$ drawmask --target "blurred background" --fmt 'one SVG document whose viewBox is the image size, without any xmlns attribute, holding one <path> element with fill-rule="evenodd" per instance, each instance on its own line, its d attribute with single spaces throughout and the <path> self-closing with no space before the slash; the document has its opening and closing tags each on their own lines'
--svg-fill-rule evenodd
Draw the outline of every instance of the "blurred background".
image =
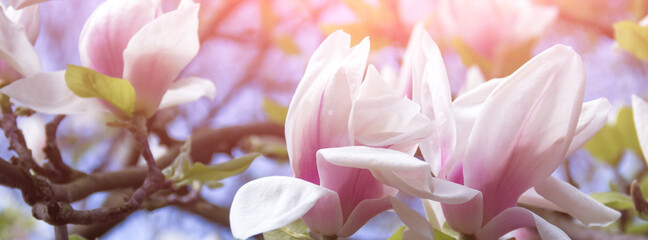
<svg viewBox="0 0 648 240">
<path fill-rule="evenodd" d="M 648 98 L 648 63 L 617 38 L 622 30 L 615 28 L 615 23 L 623 20 L 632 22 L 640 28 L 640 21 L 648 12 L 648 0 L 535 0 L 531 1 L 501 0 L 469 1 L 410 0 L 201 0 L 199 36 L 202 44 L 198 55 L 184 71 L 182 76 L 197 76 L 212 80 L 217 88 L 216 100 L 203 99 L 159 112 L 155 117 L 158 128 L 165 130 L 168 136 L 151 135 L 155 156 L 163 156 L 169 139 L 185 140 L 190 134 L 206 130 L 272 121 L 288 104 L 313 52 L 329 33 L 341 29 L 352 35 L 353 45 L 368 36 L 371 42 L 370 61 L 386 76 L 397 77 L 411 31 L 416 24 L 423 24 L 442 50 L 454 97 L 484 80 L 507 76 L 532 57 L 555 44 L 571 46 L 582 56 L 587 68 L 586 101 L 602 97 L 608 98 L 613 106 L 609 123 L 586 147 L 573 155 L 554 173 L 589 194 L 600 193 L 597 199 L 625 212 L 620 222 L 609 227 L 609 231 L 642 234 L 648 232 L 646 222 L 636 218 L 627 206 L 629 182 L 639 178 L 645 193 L 648 188 L 648 181 L 642 181 L 648 172 L 637 141 L 629 105 L 631 93 Z M 105 125 L 102 115 L 68 116 L 59 127 L 58 142 L 67 163 L 86 173 L 113 171 L 133 163 L 126 160 L 132 144 L 128 133 Z M 162 208 L 138 211 L 123 221 L 115 223 L 96 233 L 104 239 L 232 239 L 224 217 L 204 217 L 179 205 Z M 78 43 L 80 32 L 87 18 L 102 1 L 98 0 L 54 0 L 40 4 L 40 34 L 35 46 L 46 71 L 62 70 L 69 64 L 80 65 Z M 261 145 L 275 146 L 240 175 L 224 180 L 222 187 L 211 189 L 204 186 L 200 193 L 201 200 L 227 210 L 237 189 L 247 181 L 269 175 L 292 175 L 280 137 L 249 137 L 210 158 L 213 164 L 256 150 Z M 31 217 L 31 209 L 23 201 L 18 191 L 0 187 L 0 239 L 53 239 L 52 227 Z M 385 239 L 403 225 L 394 213 L 386 212 L 373 219 L 351 239 Z M 45 140 L 43 126 L 54 116 L 37 114 L 18 120 L 38 159 L 43 160 L 43 153 L 36 151 Z M 79 209 L 97 208 L 121 193 L 95 193 L 72 206 Z M 0 157 L 8 158 L 14 154 L 2 147 Z M 0 146 L 8 146 L 8 140 L 0 135 Z M 164 0 L 165 6 L 174 6 L 178 1 Z M 420 209 L 420 202 L 411 201 L 413 207 Z"/>
</svg>

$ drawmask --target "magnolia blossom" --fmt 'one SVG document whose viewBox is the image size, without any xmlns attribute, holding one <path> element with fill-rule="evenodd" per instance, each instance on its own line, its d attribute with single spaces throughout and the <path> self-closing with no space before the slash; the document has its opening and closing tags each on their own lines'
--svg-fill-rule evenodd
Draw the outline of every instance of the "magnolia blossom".
<svg viewBox="0 0 648 240">
<path fill-rule="evenodd" d="M 81 33 L 79 48 L 82 65 L 109 76 L 128 80 L 135 89 L 136 97 L 135 112 L 149 116 L 153 115 L 157 109 L 195 100 L 203 96 L 213 97 L 215 90 L 212 81 L 193 77 L 175 81 L 185 67 L 195 56 L 199 50 L 198 27 L 198 15 L 199 5 L 190 0 L 182 0 L 177 9 L 163 13 L 160 0 L 131 1 L 127 0 L 109 0 L 102 3 L 88 19 Z M 39 111 L 53 113 L 67 113 L 91 110 L 98 108 L 96 100 L 78 98 L 67 88 L 62 71 L 42 74 L 22 80 L 5 88 L 1 91 L 22 103 Z M 47 91 L 51 94 L 38 95 Z"/>
<path fill-rule="evenodd" d="M 418 147 L 418 142 L 433 132 L 434 125 L 420 113 L 420 107 L 391 88 L 371 64 L 365 72 L 370 42 L 366 39 L 356 46 L 349 49 L 350 36 L 339 30 L 327 38 L 314 54 L 290 104 L 286 124 L 286 142 L 294 177 L 268 177 L 249 182 L 238 191 L 231 206 L 230 220 L 233 234 L 238 238 L 245 238 L 281 227 L 301 218 L 313 232 L 326 236 L 348 237 L 355 232 L 371 218 L 395 205 L 399 212 L 411 213 L 392 197 L 396 192 L 396 188 L 413 195 L 455 204 L 463 203 L 474 197 L 478 192 L 447 181 L 432 178 L 428 164 L 412 156 Z"/>
<path fill-rule="evenodd" d="M 563 46 L 552 47 L 531 60 L 510 76 L 484 83 L 460 96 L 453 102 L 451 98 L 447 74 L 437 47 L 427 34 L 420 34 L 418 54 L 413 56 L 412 65 L 414 84 L 413 99 L 422 105 L 422 111 L 429 119 L 440 122 L 439 129 L 420 145 L 423 156 L 430 164 L 435 176 L 478 190 L 479 194 L 465 204 L 442 204 L 442 211 L 450 226 L 456 230 L 468 235 L 474 235 L 479 239 L 494 239 L 519 227 L 537 227 L 542 239 L 566 239 L 565 233 L 528 210 L 517 206 L 518 202 L 565 212 L 588 225 L 607 225 L 621 216 L 618 212 L 604 206 L 572 186 L 550 175 L 570 155 L 579 148 L 605 124 L 610 105 L 606 99 L 599 99 L 583 104 L 585 72 L 581 58 L 570 48 Z M 434 210 L 433 206 L 428 206 L 427 210 Z"/>
<path fill-rule="evenodd" d="M 20 9 L 37 4 L 43 2 L 48 1 L 50 0 L 7 0 L 7 1 L 12 7 L 16 9 Z"/>
<path fill-rule="evenodd" d="M 441 0 L 438 4 L 435 21 L 435 27 L 439 30 L 442 37 L 457 47 L 464 48 L 456 44 L 464 45 L 477 56 L 467 56 L 466 50 L 459 50 L 465 63 L 479 64 L 486 75 L 492 77 L 497 77 L 509 74 L 528 59 L 520 59 L 520 57 L 530 55 L 532 43 L 537 38 L 554 22 L 558 14 L 558 10 L 554 7 L 539 5 L 527 0 Z M 481 62 L 482 57 L 489 63 Z"/>
<path fill-rule="evenodd" d="M 40 60 L 33 46 L 39 33 L 39 15 L 38 6 L 32 6 L 18 10 L 10 6 L 4 6 L 0 3 L 0 33 L 0 86 L 22 78 L 31 76 L 42 71 Z"/>
</svg>

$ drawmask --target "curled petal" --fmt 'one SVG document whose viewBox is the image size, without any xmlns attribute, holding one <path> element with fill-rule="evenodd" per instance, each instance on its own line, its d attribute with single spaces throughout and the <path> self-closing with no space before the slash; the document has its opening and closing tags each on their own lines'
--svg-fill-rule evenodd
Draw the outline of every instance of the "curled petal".
<svg viewBox="0 0 648 240">
<path fill-rule="evenodd" d="M 497 239 L 501 236 L 511 231 L 521 227 L 536 227 L 542 239 L 565 240 L 570 239 L 565 232 L 528 210 L 520 207 L 513 207 L 505 210 L 491 220 L 479 231 L 476 234 L 477 239 Z"/>
<path fill-rule="evenodd" d="M 255 235 L 282 227 L 302 217 L 307 213 L 311 214 L 311 219 L 304 219 L 305 223 L 313 230 L 318 230 L 325 235 L 334 235 L 342 225 L 342 219 L 338 201 L 336 205 L 337 194 L 332 191 L 296 178 L 277 176 L 258 179 L 249 182 L 240 188 L 234 197 L 230 213 L 230 220 L 232 232 L 235 238 L 246 239 Z M 312 218 L 318 216 L 327 218 Z"/>
<path fill-rule="evenodd" d="M 160 103 L 159 109 L 160 109 L 177 105 L 194 101 L 204 96 L 208 98 L 213 100 L 215 96 L 216 92 L 216 88 L 211 80 L 195 77 L 191 77 L 187 78 L 181 79 L 173 83 L 166 93 L 164 95 Z"/>
<path fill-rule="evenodd" d="M 95 99 L 83 99 L 77 96 L 71 91 L 67 87 L 64 77 L 65 71 L 58 71 L 56 72 L 46 72 L 38 73 L 30 77 L 16 81 L 11 84 L 0 89 L 0 92 L 7 95 L 16 101 L 39 112 L 54 114 L 71 114 L 92 111 L 107 111 L 100 102 Z"/>
<path fill-rule="evenodd" d="M 123 53 L 124 63 L 124 78 L 131 82 L 137 93 L 136 111 L 142 112 L 149 116 L 153 115 L 158 108 L 163 95 L 185 67 L 195 56 L 199 50 L 198 27 L 198 17 L 199 5 L 190 0 L 183 0 L 177 10 L 163 14 L 144 26 L 132 37 Z"/>
<path fill-rule="evenodd" d="M 24 26 L 26 34 L 33 46 L 39 34 L 40 27 L 40 23 L 39 10 L 38 5 L 33 5 L 22 9 L 17 10 L 10 6 L 6 8 L 5 13 L 9 19 L 15 23 L 19 24 Z"/>
</svg>

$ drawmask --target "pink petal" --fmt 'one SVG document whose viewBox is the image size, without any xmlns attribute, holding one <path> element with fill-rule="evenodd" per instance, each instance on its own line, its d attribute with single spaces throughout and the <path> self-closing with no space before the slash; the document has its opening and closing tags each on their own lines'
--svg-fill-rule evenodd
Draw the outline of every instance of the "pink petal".
<svg viewBox="0 0 648 240">
<path fill-rule="evenodd" d="M 633 117 L 638 137 L 642 152 L 644 156 L 648 156 L 648 104 L 642 99 L 634 95 L 633 94 L 632 99 Z M 647 162 L 648 165 L 648 159 Z"/>
<path fill-rule="evenodd" d="M 417 23 L 414 27 L 408 42 L 407 47 L 403 56 L 403 60 L 399 74 L 398 78 L 390 82 L 396 92 L 400 94 L 400 96 L 407 96 L 408 98 L 412 98 L 412 92 L 413 76 L 412 67 L 413 61 L 420 61 L 418 51 L 420 51 L 420 42 L 423 34 L 427 34 L 422 23 Z"/>
<path fill-rule="evenodd" d="M 81 32 L 79 42 L 79 51 L 82 65 L 93 69 L 103 74 L 119 78 L 123 78 L 124 59 L 123 54 L 124 50 L 132 37 L 137 32 L 146 24 L 153 20 L 160 10 L 160 0 L 143 0 L 139 1 L 125 0 L 112 0 L 106 1 L 99 5 L 87 20 Z"/>
<path fill-rule="evenodd" d="M 438 175 L 442 169 L 451 158 L 456 144 L 456 128 L 454 116 L 452 109 L 452 100 L 448 78 L 440 51 L 437 46 L 425 30 L 419 36 L 419 45 L 416 49 L 416 56 L 412 64 L 413 89 L 412 96 L 413 100 L 421 105 L 422 113 L 435 122 L 436 130 L 432 135 L 420 144 L 421 151 L 425 160 L 430 163 L 433 173 Z"/>
<path fill-rule="evenodd" d="M 501 236 L 515 229 L 523 227 L 536 227 L 542 239 L 563 240 L 571 239 L 562 230 L 555 226 L 528 210 L 520 207 L 513 207 L 505 210 L 491 220 L 478 232 L 476 234 L 477 239 L 497 239 Z"/>
<path fill-rule="evenodd" d="M 137 99 L 135 111 L 143 113 L 148 116 L 152 116 L 157 110 L 163 95 L 185 67 L 195 56 L 199 50 L 198 27 L 198 13 L 200 5 L 190 0 L 182 0 L 177 10 L 163 14 L 144 26 L 132 37 L 123 53 L 124 61 L 124 79 L 131 82 L 136 91 Z"/>
<path fill-rule="evenodd" d="M 43 2 L 50 1 L 48 0 L 7 0 L 8 3 L 16 9 L 20 9 L 31 5 L 36 4 Z"/>
<path fill-rule="evenodd" d="M 230 221 L 232 233 L 235 238 L 246 239 L 255 235 L 282 227 L 300 218 L 306 214 L 310 214 L 309 218 L 304 216 L 304 221 L 311 230 L 327 235 L 334 235 L 342 227 L 342 220 L 339 202 L 336 193 L 332 191 L 296 178 L 277 176 L 272 176 L 251 181 L 242 186 L 235 195 L 230 209 Z"/>
<path fill-rule="evenodd" d="M 367 199 L 360 202 L 353 210 L 349 216 L 345 221 L 343 226 L 337 234 L 337 236 L 342 238 L 347 237 L 352 235 L 356 232 L 363 226 L 372 218 L 381 213 L 390 209 L 391 209 L 391 205 L 390 200 L 391 196 L 386 196 L 379 199 Z"/>
<path fill-rule="evenodd" d="M 608 117 L 608 113 L 611 107 L 610 102 L 604 98 L 600 98 L 583 104 L 574 137 L 565 155 L 566 158 L 579 149 L 590 139 L 606 124 Z"/>
<path fill-rule="evenodd" d="M 202 97 L 206 97 L 213 100 L 215 96 L 216 92 L 216 88 L 211 80 L 195 77 L 190 77 L 188 78 L 181 79 L 173 83 L 166 93 L 164 95 L 160 103 L 159 109 L 160 109 L 177 105 L 190 102 L 197 100 Z"/>
<path fill-rule="evenodd" d="M 0 58 L 2 61 L 10 66 L 24 77 L 28 77 L 33 75 L 42 71 L 40 60 L 33 46 L 27 37 L 23 26 L 13 22 L 5 15 L 3 11 L 0 11 Z"/>
<path fill-rule="evenodd" d="M 73 92 L 69 90 L 65 82 L 64 75 L 65 71 L 59 71 L 55 72 L 46 72 L 38 73 L 30 77 L 16 81 L 11 84 L 0 89 L 0 92 L 7 95 L 14 101 L 40 112 L 52 114 L 71 114 L 92 111 L 106 111 L 102 104 L 95 99 L 83 99 L 76 96 Z"/>
<path fill-rule="evenodd" d="M 466 234 L 472 234 L 478 231 L 482 227 L 484 207 L 483 202 L 483 195 L 480 193 L 473 198 L 469 201 L 465 203 L 459 204 L 442 204 L 442 209 L 445 216 L 447 222 L 453 229 Z"/>
<path fill-rule="evenodd" d="M 585 79 L 584 68 L 581 58 L 570 48 L 558 45 L 547 50 L 535 57 L 500 84 L 486 100 L 469 138 L 463 165 L 463 174 L 466 186 L 482 191 L 484 195 L 484 219 L 487 221 L 506 208 L 513 207 L 521 194 L 549 176 L 561 163 L 574 135 L 582 105 Z"/>
<path fill-rule="evenodd" d="M 310 60 L 304 76 L 298 87 L 289 107 L 286 122 L 286 137 L 287 147 L 294 175 L 299 178 L 318 184 L 319 180 L 315 155 L 317 150 L 325 147 L 344 146 L 352 144 L 348 125 L 352 99 L 351 92 L 351 82 L 361 83 L 369 48 L 368 41 L 364 41 L 352 50 L 350 50 L 350 36 L 341 30 L 330 35 L 321 45 Z"/>
</svg>

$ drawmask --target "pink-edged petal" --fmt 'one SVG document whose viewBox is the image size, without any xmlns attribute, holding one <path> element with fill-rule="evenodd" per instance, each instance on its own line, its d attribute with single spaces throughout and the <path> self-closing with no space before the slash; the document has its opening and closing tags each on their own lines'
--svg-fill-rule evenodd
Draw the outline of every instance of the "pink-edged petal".
<svg viewBox="0 0 648 240">
<path fill-rule="evenodd" d="M 632 99 L 633 117 L 640 145 L 644 156 L 648 156 L 648 103 L 642 99 L 632 94 Z M 648 159 L 647 162 L 648 165 Z"/>
<path fill-rule="evenodd" d="M 442 169 L 450 160 L 455 148 L 456 140 L 456 128 L 454 116 L 452 108 L 452 100 L 448 78 L 442 56 L 437 45 L 436 45 L 427 32 L 423 31 L 419 36 L 419 47 L 416 53 L 418 55 L 412 64 L 413 88 L 412 97 L 414 101 L 420 104 L 422 113 L 435 122 L 437 127 L 435 132 L 420 144 L 421 151 L 425 160 L 431 164 L 433 174 L 438 175 Z"/>
<path fill-rule="evenodd" d="M 535 186 L 535 190 L 546 199 L 560 207 L 562 211 L 569 214 L 588 226 L 606 226 L 617 220 L 621 215 L 619 212 L 604 205 L 590 197 L 571 185 L 554 177 L 550 177 L 539 184 Z"/>
<path fill-rule="evenodd" d="M 349 120 L 354 92 L 354 86 L 359 85 L 362 80 L 369 50 L 369 44 L 368 39 L 363 40 L 360 44 L 352 49 L 349 48 L 350 36 L 344 32 L 338 31 L 329 36 L 315 53 L 311 59 L 305 75 L 298 87 L 289 107 L 286 122 L 286 142 L 293 172 L 295 176 L 317 184 L 320 182 L 315 154 L 318 149 L 328 147 L 334 147 L 351 145 L 353 132 L 349 131 Z"/>
<path fill-rule="evenodd" d="M 434 130 L 433 126 L 427 118 L 420 113 L 420 108 L 417 104 L 406 98 L 401 97 L 393 91 L 385 80 L 380 75 L 373 65 L 369 65 L 365 79 L 360 88 L 358 98 L 354 103 L 352 113 L 351 123 L 355 138 L 356 143 L 359 145 L 388 148 L 412 154 L 415 152 L 419 142 L 431 134 Z"/>
<path fill-rule="evenodd" d="M 230 223 L 233 236 L 240 239 L 246 239 L 255 235 L 282 227 L 300 218 L 306 214 L 311 214 L 310 218 L 304 220 L 311 230 L 327 235 L 334 235 L 342 225 L 342 219 L 337 194 L 332 191 L 296 178 L 277 176 L 273 176 L 250 181 L 241 187 L 234 197 L 230 212 Z M 314 217 L 321 217 L 320 220 Z"/>
<path fill-rule="evenodd" d="M 590 139 L 606 124 L 611 106 L 610 102 L 604 98 L 600 98 L 583 104 L 581 112 L 575 132 L 575 134 L 569 147 L 565 155 L 565 158 L 569 156 L 579 149 Z"/>
<path fill-rule="evenodd" d="M 412 85 L 413 81 L 417 81 L 413 76 L 412 68 L 413 62 L 421 60 L 419 54 L 422 35 L 427 33 L 424 29 L 423 23 L 417 23 L 414 27 L 410 36 L 403 58 L 402 66 L 399 73 L 398 78 L 390 79 L 390 84 L 395 91 L 401 96 L 405 96 L 412 99 L 412 92 L 415 90 Z"/>
<path fill-rule="evenodd" d="M 50 1 L 48 0 L 7 0 L 7 1 L 12 7 L 16 9 L 20 9 L 25 7 L 43 2 Z"/>
<path fill-rule="evenodd" d="M 25 29 L 25 32 L 32 45 L 35 43 L 39 33 L 40 27 L 40 23 L 39 10 L 38 5 L 33 5 L 19 10 L 17 10 L 10 6 L 6 7 L 5 13 L 9 19 L 15 23 L 22 25 Z"/>
<path fill-rule="evenodd" d="M 174 82 L 162 98 L 159 108 L 160 109 L 177 105 L 190 102 L 197 100 L 202 97 L 206 97 L 212 100 L 214 99 L 216 92 L 216 88 L 214 84 L 211 80 L 202 78 L 194 77 L 189 77 Z"/>
<path fill-rule="evenodd" d="M 392 208 L 390 201 L 391 196 L 389 195 L 379 199 L 368 199 L 361 202 L 354 209 L 346 220 L 343 226 L 337 234 L 337 236 L 342 238 L 347 237 L 352 235 L 356 232 L 366 223 L 372 218 L 381 213 L 388 210 Z"/>
<path fill-rule="evenodd" d="M 64 77 L 65 71 L 58 71 L 56 72 L 46 72 L 38 73 L 30 77 L 16 81 L 11 84 L 0 89 L 0 92 L 7 95 L 13 100 L 18 102 L 23 105 L 40 112 L 52 114 L 71 114 L 92 111 L 106 111 L 103 105 L 95 99 L 84 99 L 77 96 L 67 88 Z"/>
<path fill-rule="evenodd" d="M 190 0 L 182 0 L 177 10 L 163 14 L 144 26 L 132 37 L 123 53 L 124 63 L 124 79 L 129 80 L 135 89 L 137 96 L 135 111 L 143 113 L 148 116 L 152 116 L 158 108 L 163 95 L 185 67 L 195 56 L 199 50 L 198 27 L 198 13 L 200 5 Z"/>
<path fill-rule="evenodd" d="M 299 84 L 289 106 L 285 125 L 286 145 L 294 176 L 319 185 L 319 178 L 315 158 L 315 154 L 318 149 L 319 136 L 318 135 L 318 109 L 322 99 L 321 97 L 327 83 L 328 78 L 337 70 L 335 64 L 343 60 L 350 48 L 350 36 L 342 31 L 336 31 L 327 37 L 320 46 L 314 53 L 309 62 L 304 75 Z"/>
<path fill-rule="evenodd" d="M 560 165 L 574 135 L 581 109 L 585 82 L 585 69 L 580 57 L 572 48 L 559 45 L 548 49 L 531 60 L 502 82 L 488 97 L 470 134 L 463 164 L 464 185 L 481 191 L 484 195 L 484 219 L 487 221 L 503 210 L 516 205 L 517 200 L 523 192 L 547 178 Z"/>
<path fill-rule="evenodd" d="M 136 1 L 128 0 L 111 0 L 104 2 L 98 6 L 86 22 L 81 32 L 79 42 L 79 52 L 82 65 L 93 69 L 103 74 L 119 78 L 123 78 L 124 60 L 123 53 L 133 35 L 141 29 L 146 24 L 153 20 L 160 10 L 160 0 L 140 0 Z"/>
<path fill-rule="evenodd" d="M 427 239 L 431 240 L 434 239 L 434 230 L 429 222 L 422 216 L 417 212 L 397 199 L 392 197 L 391 199 L 391 203 L 395 211 L 401 220 L 408 227 L 403 233 L 403 239 Z"/>
<path fill-rule="evenodd" d="M 424 162 L 408 154 L 390 149 L 376 148 L 361 146 L 353 146 L 349 147 L 345 147 L 322 149 L 317 152 L 318 162 L 328 162 L 340 166 L 351 168 L 358 168 L 370 170 L 374 177 L 378 179 L 385 184 L 392 186 L 408 194 L 419 197 L 443 202 L 456 204 L 467 202 L 479 194 L 479 192 L 455 183 L 432 177 L 430 173 L 429 166 Z"/>
<path fill-rule="evenodd" d="M 476 234 L 477 239 L 497 239 L 501 236 L 515 229 L 523 227 L 536 227 L 542 239 L 561 240 L 566 240 L 570 239 L 565 232 L 528 210 L 520 207 L 513 207 L 505 210 L 491 220 L 479 231 Z"/>
<path fill-rule="evenodd" d="M 1 60 L 10 66 L 24 77 L 28 77 L 42 71 L 40 60 L 33 46 L 27 37 L 23 26 L 13 22 L 5 15 L 3 11 L 0 11 L 0 60 Z"/>
<path fill-rule="evenodd" d="M 442 210 L 448 224 L 454 229 L 460 232 L 467 234 L 472 234 L 476 232 L 481 228 L 483 220 L 483 211 L 484 207 L 483 202 L 483 195 L 480 193 L 473 198 L 469 201 L 465 203 L 459 204 L 442 204 Z"/>
</svg>

